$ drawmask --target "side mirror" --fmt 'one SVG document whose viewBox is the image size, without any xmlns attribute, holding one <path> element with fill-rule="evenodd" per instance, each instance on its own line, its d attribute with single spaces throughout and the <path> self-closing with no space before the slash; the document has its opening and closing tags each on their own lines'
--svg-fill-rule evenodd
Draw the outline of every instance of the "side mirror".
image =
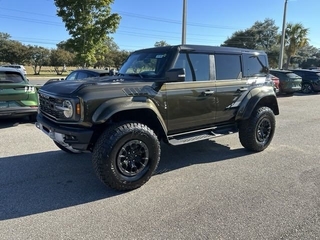
<svg viewBox="0 0 320 240">
<path fill-rule="evenodd" d="M 185 80 L 185 69 L 183 68 L 175 68 L 168 70 L 165 74 L 165 78 L 167 82 L 184 82 Z"/>
</svg>

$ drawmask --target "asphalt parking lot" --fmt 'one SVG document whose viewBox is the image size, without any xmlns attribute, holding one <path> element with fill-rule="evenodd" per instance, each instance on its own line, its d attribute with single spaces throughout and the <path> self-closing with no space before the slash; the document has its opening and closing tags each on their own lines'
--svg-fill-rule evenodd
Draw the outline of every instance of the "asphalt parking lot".
<svg viewBox="0 0 320 240">
<path fill-rule="evenodd" d="M 320 233 L 320 106 L 320 94 L 303 95 L 297 94 L 292 97 L 278 97 L 280 115 L 276 117 L 277 121 L 276 133 L 272 143 L 264 152 L 252 154 L 243 149 L 236 134 L 208 141 L 175 147 L 163 145 L 161 161 L 156 173 L 142 188 L 128 192 L 118 192 L 105 187 L 97 178 L 93 172 L 90 153 L 74 155 L 67 154 L 59 150 L 48 137 L 35 128 L 34 124 L 20 119 L 0 120 L 0 225 L 1 239 L 157 239 L 319 239 Z"/>
</svg>

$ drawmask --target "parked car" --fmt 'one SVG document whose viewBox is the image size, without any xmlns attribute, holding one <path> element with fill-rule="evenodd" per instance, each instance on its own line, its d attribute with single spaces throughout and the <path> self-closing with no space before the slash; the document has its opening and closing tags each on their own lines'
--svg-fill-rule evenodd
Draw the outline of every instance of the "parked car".
<svg viewBox="0 0 320 240">
<path fill-rule="evenodd" d="M 279 92 L 279 86 L 280 82 L 279 78 L 271 74 L 270 75 L 271 79 L 273 83 L 275 93 L 278 94 Z"/>
<path fill-rule="evenodd" d="M 294 73 L 302 77 L 302 84 L 301 91 L 304 93 L 319 92 L 320 90 L 320 70 L 314 70 L 300 69 L 291 70 L 294 72 Z"/>
<path fill-rule="evenodd" d="M 48 83 L 56 81 L 60 81 L 64 80 L 67 81 L 74 80 L 78 80 L 88 78 L 97 77 L 108 76 L 109 74 L 109 70 L 97 69 L 79 69 L 72 71 L 66 78 L 62 78 L 52 79 L 49 80 L 45 83 Z"/>
<path fill-rule="evenodd" d="M 14 68 L 19 70 L 25 75 L 27 75 L 27 72 L 24 66 L 22 65 L 14 64 L 10 64 L 12 65 L 4 65 L 1 67 L 7 67 Z"/>
<path fill-rule="evenodd" d="M 32 85 L 29 82 L 21 72 L 22 71 L 15 69 L 17 68 L 0 67 L 0 116 L 1 118 L 29 116 L 31 120 L 36 118 L 38 107 L 38 100 L 37 89 Z"/>
<path fill-rule="evenodd" d="M 296 74 L 289 70 L 275 70 L 273 69 L 269 72 L 273 75 L 279 78 L 280 83 L 279 84 L 279 93 L 292 94 L 301 90 L 301 86 L 302 78 Z"/>
<path fill-rule="evenodd" d="M 78 81 L 66 81 L 56 82 L 43 86 L 39 91 L 40 104 L 36 127 L 49 137 L 63 151 L 68 153 L 93 152 L 92 161 L 95 172 L 101 181 L 109 187 L 119 190 L 131 190 L 139 187 L 148 181 L 159 164 L 161 149 L 160 141 L 172 145 L 189 144 L 193 142 L 236 133 L 243 147 L 251 151 L 260 152 L 267 148 L 275 133 L 275 117 L 279 112 L 277 100 L 269 74 L 268 57 L 264 51 L 234 48 L 193 45 L 178 45 L 138 50 L 132 53 L 120 68 L 118 75 L 98 78 L 89 78 Z"/>
</svg>

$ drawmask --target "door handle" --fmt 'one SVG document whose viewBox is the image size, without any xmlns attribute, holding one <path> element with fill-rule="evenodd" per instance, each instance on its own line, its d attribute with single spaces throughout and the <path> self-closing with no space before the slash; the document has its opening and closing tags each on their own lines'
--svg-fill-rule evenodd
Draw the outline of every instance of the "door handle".
<svg viewBox="0 0 320 240">
<path fill-rule="evenodd" d="M 201 93 L 206 96 L 211 95 L 215 94 L 213 93 L 215 92 L 211 90 L 207 90 Z"/>
<path fill-rule="evenodd" d="M 239 88 L 239 90 L 238 88 L 236 92 L 243 92 L 248 90 L 248 88 Z"/>
</svg>

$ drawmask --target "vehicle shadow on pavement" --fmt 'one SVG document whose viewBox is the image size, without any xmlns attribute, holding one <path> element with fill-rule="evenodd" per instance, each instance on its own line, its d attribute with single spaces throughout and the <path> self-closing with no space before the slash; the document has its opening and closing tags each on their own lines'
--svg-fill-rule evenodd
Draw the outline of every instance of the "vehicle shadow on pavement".
<svg viewBox="0 0 320 240">
<path fill-rule="evenodd" d="M 231 159 L 248 155 L 253 154 L 253 153 L 248 151 L 243 148 L 237 149 L 231 149 L 227 146 L 219 144 L 213 141 L 201 141 L 190 144 L 176 146 L 162 145 L 161 159 L 158 167 L 154 175 L 163 173 L 186 167 L 197 164 L 207 163 L 211 163 L 226 160 L 231 160 Z"/>
<path fill-rule="evenodd" d="M 12 127 L 16 127 L 20 124 L 32 123 L 33 124 L 34 122 L 30 120 L 26 117 L 24 118 L 14 118 L 0 119 L 0 129 L 8 128 Z"/>
<path fill-rule="evenodd" d="M 81 154 L 68 154 L 60 151 L 53 151 L 33 154 L 0 158 L 0 221 L 15 218 L 36 214 L 77 205 L 95 201 L 115 196 L 121 193 L 121 192 L 106 188 L 95 175 L 91 162 L 91 154 L 87 153 Z"/>
<path fill-rule="evenodd" d="M 0 158 L 0 221 L 10 219 L 46 212 L 92 202 L 99 200 L 113 197 L 125 193 L 108 188 L 99 181 L 93 170 L 90 153 L 76 154 L 68 154 L 61 151 L 50 151 L 48 152 L 38 153 L 26 155 L 5 157 Z M 251 153 L 243 149 L 230 150 L 230 148 L 216 143 L 212 141 L 203 141 L 187 145 L 175 146 L 168 146 L 163 144 L 161 160 L 155 174 L 160 174 L 189 166 L 195 164 L 208 163 L 244 156 Z"/>
</svg>

